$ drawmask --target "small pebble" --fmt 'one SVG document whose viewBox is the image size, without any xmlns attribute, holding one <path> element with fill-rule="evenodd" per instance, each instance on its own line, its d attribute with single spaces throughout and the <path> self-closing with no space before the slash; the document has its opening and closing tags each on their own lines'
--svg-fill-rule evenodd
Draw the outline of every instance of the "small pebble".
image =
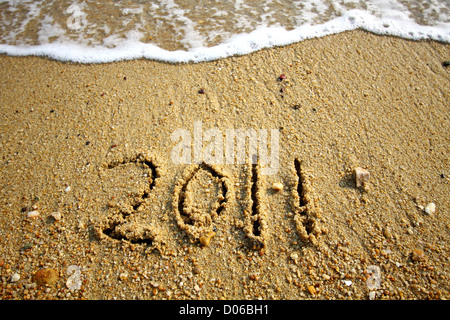
<svg viewBox="0 0 450 320">
<path fill-rule="evenodd" d="M 208 246 L 209 245 L 211 240 L 215 235 L 216 233 L 214 231 L 210 231 L 208 234 L 204 235 L 199 238 L 200 243 L 204 246 Z"/>
<path fill-rule="evenodd" d="M 434 214 L 436 207 L 434 203 L 428 203 L 425 208 L 424 211 L 426 214 L 430 215 Z"/>
<path fill-rule="evenodd" d="M 309 287 L 307 288 L 309 292 L 311 295 L 315 295 L 316 294 L 316 290 L 314 286 L 310 285 L 311 286 L 307 286 Z"/>
<path fill-rule="evenodd" d="M 33 244 L 31 243 L 26 243 L 22 248 L 22 250 L 28 250 L 32 248 L 33 246 Z"/>
<path fill-rule="evenodd" d="M 202 271 L 202 269 L 200 265 L 196 264 L 193 269 L 193 273 L 196 274 L 200 274 Z"/>
<path fill-rule="evenodd" d="M 413 261 L 421 261 L 421 262 L 425 261 L 425 254 L 421 249 L 417 249 L 417 248 L 412 251 L 411 257 Z"/>
<path fill-rule="evenodd" d="M 71 189 L 71 188 L 69 185 L 65 190 L 65 192 L 69 192 Z"/>
<path fill-rule="evenodd" d="M 276 191 L 282 190 L 283 188 L 283 184 L 278 182 L 272 184 L 272 189 Z"/>
<path fill-rule="evenodd" d="M 56 283 L 59 277 L 57 272 L 54 270 L 50 268 L 45 268 L 36 272 L 33 276 L 33 282 L 34 282 L 39 285 L 44 285 L 49 284 L 47 285 L 52 285 Z"/>
<path fill-rule="evenodd" d="M 58 212 L 54 212 L 50 214 L 52 215 L 50 216 L 52 216 L 54 220 L 58 221 L 61 220 L 62 215 L 60 215 L 62 214 Z"/>
<path fill-rule="evenodd" d="M 392 234 L 390 227 L 386 226 L 388 227 L 383 228 L 383 235 L 387 238 L 391 238 Z"/>
<path fill-rule="evenodd" d="M 450 62 L 448 59 L 447 61 L 445 61 L 441 64 L 445 67 L 450 66 Z"/>
<path fill-rule="evenodd" d="M 354 169 L 354 177 L 356 185 L 356 187 L 360 187 L 365 185 L 369 180 L 370 176 L 370 174 L 367 170 L 360 167 L 358 167 Z"/>
<path fill-rule="evenodd" d="M 39 212 L 36 210 L 28 212 L 27 217 L 28 218 L 34 218 L 39 216 Z"/>
<path fill-rule="evenodd" d="M 114 201 L 110 200 L 112 201 L 108 201 L 107 205 L 109 208 L 113 208 L 117 205 Z"/>
<path fill-rule="evenodd" d="M 126 273 L 122 273 L 119 275 L 119 279 L 122 281 L 127 281 L 128 279 L 128 274 Z"/>
<path fill-rule="evenodd" d="M 280 75 L 278 79 L 281 81 L 287 78 L 285 74 L 284 73 Z"/>
<path fill-rule="evenodd" d="M 20 275 L 18 273 L 14 273 L 11 278 L 11 282 L 16 282 L 20 280 Z"/>
</svg>

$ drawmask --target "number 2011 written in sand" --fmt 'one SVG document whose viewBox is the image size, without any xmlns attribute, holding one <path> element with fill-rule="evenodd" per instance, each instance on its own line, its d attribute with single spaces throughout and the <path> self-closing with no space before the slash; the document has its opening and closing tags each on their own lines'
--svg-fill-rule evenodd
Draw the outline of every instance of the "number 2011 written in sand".
<svg viewBox="0 0 450 320">
<path fill-rule="evenodd" d="M 176 181 L 172 196 L 172 212 L 179 228 L 188 234 L 193 241 L 205 246 L 210 244 L 217 232 L 216 223 L 232 206 L 235 185 L 230 177 L 216 165 L 202 163 L 188 165 L 184 171 L 182 177 Z M 138 195 L 131 198 L 127 209 L 117 208 L 112 215 L 103 220 L 97 228 L 98 236 L 137 244 L 145 244 L 157 249 L 161 244 L 158 231 L 150 225 L 135 223 L 133 217 L 158 185 L 157 181 L 163 177 L 159 167 L 153 159 L 142 154 L 136 156 L 109 163 L 103 169 L 109 171 L 120 170 L 131 165 L 142 171 L 147 180 Z M 260 164 L 244 164 L 246 180 L 243 189 L 246 199 L 243 210 L 243 226 L 250 248 L 260 250 L 266 246 L 268 224 L 266 217 L 267 211 L 264 205 L 264 181 Z M 292 166 L 293 173 L 296 177 L 295 182 L 291 188 L 291 203 L 294 213 L 294 219 L 297 232 L 302 240 L 315 244 L 318 236 L 322 231 L 319 222 L 320 213 L 310 195 L 312 189 L 299 159 L 294 159 Z M 274 184 L 273 188 L 276 193 L 284 187 L 280 184 Z"/>
</svg>

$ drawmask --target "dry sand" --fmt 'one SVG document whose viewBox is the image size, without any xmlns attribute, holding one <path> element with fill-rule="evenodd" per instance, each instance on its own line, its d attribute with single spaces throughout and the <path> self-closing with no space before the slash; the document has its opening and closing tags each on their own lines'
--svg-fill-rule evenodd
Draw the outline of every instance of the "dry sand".
<svg viewBox="0 0 450 320">
<path fill-rule="evenodd" d="M 417 42 L 353 31 L 208 63 L 173 65 L 151 61 L 134 61 L 97 65 L 80 65 L 57 62 L 35 57 L 0 57 L 0 172 L 0 299 L 449 299 L 449 180 L 450 68 L 441 64 L 450 58 L 449 45 L 426 41 Z M 192 132 L 196 121 L 202 121 L 203 131 L 215 127 L 225 133 L 227 129 L 279 129 L 280 169 L 275 175 L 262 175 L 258 165 L 174 164 L 170 155 L 176 143 L 170 137 L 179 128 Z M 364 187 L 357 187 L 351 173 L 358 166 L 369 170 L 370 180 Z M 434 213 L 424 212 L 428 202 L 436 204 Z M 34 275 L 44 267 L 57 271 Z M 273 190 L 272 183 L 282 183 L 282 190 Z M 381 281 L 377 285 L 374 271 L 379 270 Z"/>
</svg>

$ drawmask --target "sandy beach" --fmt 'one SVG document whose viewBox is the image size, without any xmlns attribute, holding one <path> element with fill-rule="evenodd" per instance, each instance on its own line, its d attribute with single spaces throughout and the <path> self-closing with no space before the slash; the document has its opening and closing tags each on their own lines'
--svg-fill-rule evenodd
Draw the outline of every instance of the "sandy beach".
<svg viewBox="0 0 450 320">
<path fill-rule="evenodd" d="M 0 57 L 0 299 L 158 299 L 181 300 L 226 299 L 303 300 L 307 299 L 398 300 L 449 299 L 450 219 L 449 215 L 450 69 L 444 62 L 450 59 L 450 45 L 431 41 L 410 41 L 356 30 L 236 57 L 198 64 L 173 64 L 144 60 L 92 65 L 64 63 L 36 57 Z M 268 142 L 276 130 L 279 136 L 279 165 L 273 174 L 264 174 L 264 165 L 251 163 L 210 163 L 198 161 L 196 151 L 211 146 L 206 134 L 213 128 L 225 139 L 230 130 L 245 129 L 268 133 Z M 362 186 L 356 184 L 354 169 L 364 168 L 371 176 Z M 192 143 L 180 150 L 176 132 L 188 133 Z M 175 163 L 175 150 L 191 155 L 190 162 Z M 196 143 L 198 129 L 204 135 L 200 149 Z"/>
</svg>

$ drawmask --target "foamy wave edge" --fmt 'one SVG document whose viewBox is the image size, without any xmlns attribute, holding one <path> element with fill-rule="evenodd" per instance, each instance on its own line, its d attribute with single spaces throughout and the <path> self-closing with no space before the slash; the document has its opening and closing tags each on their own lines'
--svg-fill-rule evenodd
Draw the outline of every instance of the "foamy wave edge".
<svg viewBox="0 0 450 320">
<path fill-rule="evenodd" d="M 227 41 L 214 47 L 204 47 L 192 49 L 188 51 L 171 51 L 165 50 L 153 44 L 144 43 L 137 41 L 126 41 L 114 48 L 81 46 L 76 43 L 55 43 L 32 46 L 20 46 L 0 44 L 0 53 L 12 56 L 41 56 L 60 61 L 87 64 L 95 64 L 138 59 L 146 59 L 174 63 L 195 63 L 218 60 L 232 56 L 246 55 L 253 52 L 272 47 L 284 46 L 305 40 L 353 30 L 360 29 L 376 34 L 383 35 L 395 36 L 411 40 L 433 40 L 448 43 L 450 42 L 450 23 L 445 23 L 435 26 L 426 26 L 420 25 L 404 17 L 400 19 L 384 19 L 375 17 L 364 11 L 358 10 L 353 10 L 340 17 L 319 25 L 303 25 L 290 31 L 277 27 L 266 27 L 257 29 L 250 33 L 235 35 Z"/>
</svg>

